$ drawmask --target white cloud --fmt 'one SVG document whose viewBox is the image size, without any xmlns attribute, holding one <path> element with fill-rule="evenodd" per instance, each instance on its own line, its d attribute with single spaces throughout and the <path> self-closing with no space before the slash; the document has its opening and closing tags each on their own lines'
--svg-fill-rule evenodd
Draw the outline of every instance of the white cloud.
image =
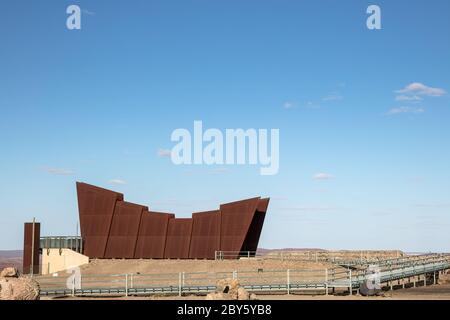
<svg viewBox="0 0 450 320">
<path fill-rule="evenodd" d="M 339 92 L 334 92 L 324 97 L 322 100 L 326 102 L 336 101 L 343 100 L 343 96 L 338 93 Z"/>
<path fill-rule="evenodd" d="M 158 149 L 157 153 L 158 157 L 169 157 L 170 159 L 171 155 L 171 150 L 167 149 Z"/>
<path fill-rule="evenodd" d="M 395 100 L 398 101 L 422 101 L 423 99 L 417 95 L 412 95 L 410 96 L 406 95 L 402 94 L 404 95 L 398 95 Z"/>
<path fill-rule="evenodd" d="M 386 114 L 389 115 L 403 114 L 407 113 L 416 114 L 420 114 L 425 112 L 425 109 L 419 107 L 419 108 L 410 107 L 402 106 L 404 107 L 399 107 L 390 109 Z"/>
<path fill-rule="evenodd" d="M 114 185 L 126 185 L 127 183 L 126 181 L 119 179 L 112 179 L 107 182 Z"/>
<path fill-rule="evenodd" d="M 298 105 L 294 102 L 290 101 L 286 101 L 285 103 L 284 101 L 283 108 L 288 109 L 294 108 Z"/>
<path fill-rule="evenodd" d="M 318 105 L 311 101 L 309 101 L 307 102 L 305 107 L 307 108 L 314 109 L 319 109 L 320 107 L 320 105 Z"/>
<path fill-rule="evenodd" d="M 330 174 L 324 173 L 318 173 L 313 176 L 314 181 L 315 180 L 330 180 L 334 178 L 334 176 Z"/>
<path fill-rule="evenodd" d="M 430 87 L 418 82 L 416 82 L 408 85 L 404 88 L 395 92 L 402 94 L 412 94 L 428 96 L 438 97 L 442 96 L 446 94 L 446 91 L 443 89 Z"/>
<path fill-rule="evenodd" d="M 59 168 L 44 168 L 45 171 L 50 174 L 57 175 L 72 175 L 75 173 L 71 170 L 70 170 Z"/>
</svg>

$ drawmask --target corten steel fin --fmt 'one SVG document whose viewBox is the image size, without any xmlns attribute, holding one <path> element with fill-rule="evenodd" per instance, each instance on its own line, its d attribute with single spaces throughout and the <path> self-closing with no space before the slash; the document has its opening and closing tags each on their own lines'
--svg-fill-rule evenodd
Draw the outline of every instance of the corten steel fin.
<svg viewBox="0 0 450 320">
<path fill-rule="evenodd" d="M 134 257 L 137 258 L 147 258 L 160 259 L 164 258 L 164 253 L 169 219 L 174 218 L 174 214 L 144 211 L 142 215 Z"/>
<path fill-rule="evenodd" d="M 191 241 L 189 253 L 189 258 L 194 259 L 215 259 L 215 251 L 220 250 L 220 210 L 212 211 L 193 213 L 192 217 L 193 221 Z"/>
<path fill-rule="evenodd" d="M 233 259 L 238 257 L 238 252 L 243 251 L 243 246 L 248 233 L 260 200 L 260 196 L 256 198 L 253 198 L 230 203 L 223 204 L 220 206 L 221 216 L 221 241 L 220 250 L 236 252 L 236 254 L 230 254 L 226 257 Z"/>
<path fill-rule="evenodd" d="M 104 258 L 134 258 L 135 249 L 138 236 L 139 228 L 143 211 L 147 211 L 149 209 L 143 206 L 123 201 L 117 201 L 115 207 L 111 228 L 109 234 L 105 255 Z"/>
<path fill-rule="evenodd" d="M 33 243 L 33 223 L 24 223 L 24 237 L 23 260 L 23 274 L 30 274 L 32 270 L 33 274 L 39 274 L 39 266 L 40 264 L 39 259 L 40 237 L 40 223 L 34 222 L 34 246 Z M 31 267 L 33 263 L 33 269 Z"/>
<path fill-rule="evenodd" d="M 115 207 L 117 201 L 123 201 L 123 195 L 112 191 L 83 183 L 77 182 L 78 205 L 79 209 L 81 235 L 84 242 L 84 254 L 91 258 L 104 258 L 109 234 Z"/>
<path fill-rule="evenodd" d="M 248 232 L 247 234 L 241 251 L 252 251 L 251 256 L 254 256 L 256 252 L 261 233 L 265 217 L 269 202 L 269 198 L 259 200 L 257 208 Z"/>
<path fill-rule="evenodd" d="M 193 219 L 189 218 L 171 218 L 169 220 L 165 250 L 164 257 L 170 259 L 189 259 L 189 251 L 191 236 Z"/>
<path fill-rule="evenodd" d="M 264 212 L 264 213 L 267 212 L 268 207 L 270 199 L 271 198 L 262 198 L 264 199 L 260 199 L 259 203 L 258 201 L 257 211 Z"/>
</svg>

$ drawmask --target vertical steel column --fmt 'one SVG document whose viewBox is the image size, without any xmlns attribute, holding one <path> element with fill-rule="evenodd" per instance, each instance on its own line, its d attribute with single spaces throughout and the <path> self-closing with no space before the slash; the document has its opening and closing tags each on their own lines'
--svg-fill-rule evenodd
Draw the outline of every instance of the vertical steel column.
<svg viewBox="0 0 450 320">
<path fill-rule="evenodd" d="M 32 227 L 32 241 L 31 258 L 31 264 L 30 268 L 31 278 L 33 277 L 34 273 L 34 256 L 35 238 L 35 219 L 33 216 Z"/>
</svg>

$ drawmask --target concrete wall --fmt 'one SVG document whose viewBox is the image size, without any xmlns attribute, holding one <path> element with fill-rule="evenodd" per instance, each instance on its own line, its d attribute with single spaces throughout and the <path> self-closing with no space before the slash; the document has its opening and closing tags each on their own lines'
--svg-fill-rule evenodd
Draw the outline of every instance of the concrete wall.
<svg viewBox="0 0 450 320">
<path fill-rule="evenodd" d="M 89 257 L 86 256 L 69 249 L 47 249 L 43 248 L 42 251 L 41 267 L 41 271 L 43 275 L 50 274 L 61 271 L 80 266 L 89 263 Z"/>
</svg>

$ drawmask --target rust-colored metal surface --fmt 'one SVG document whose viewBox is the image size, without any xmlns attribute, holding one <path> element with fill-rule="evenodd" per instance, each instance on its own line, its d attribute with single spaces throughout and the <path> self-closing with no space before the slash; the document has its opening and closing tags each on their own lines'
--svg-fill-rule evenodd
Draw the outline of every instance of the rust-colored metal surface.
<svg viewBox="0 0 450 320">
<path fill-rule="evenodd" d="M 84 245 L 84 254 L 92 258 L 140 258 L 215 259 L 215 251 L 231 251 L 236 252 L 235 256 L 227 255 L 228 258 L 236 258 L 239 251 L 256 251 L 269 202 L 269 199 L 254 198 L 230 203 L 222 204 L 219 210 L 193 213 L 193 218 L 176 218 L 173 214 L 157 212 L 150 212 L 147 207 L 123 201 L 123 194 L 83 183 L 77 183 L 78 203 L 79 209 L 81 233 Z"/>
<path fill-rule="evenodd" d="M 169 221 L 165 250 L 164 257 L 166 258 L 185 259 L 189 258 L 189 251 L 191 236 L 192 228 L 192 224 L 193 220 L 190 218 L 170 218 Z"/>
<path fill-rule="evenodd" d="M 192 218 L 193 220 L 192 233 L 189 254 L 189 258 L 204 259 L 215 259 L 215 251 L 220 250 L 220 210 L 212 211 L 193 213 Z"/>
<path fill-rule="evenodd" d="M 103 258 L 105 254 L 108 238 L 115 207 L 117 201 L 123 201 L 123 195 L 115 192 L 90 185 L 83 183 L 77 183 L 78 203 L 79 210 L 81 235 L 84 242 L 84 254 L 92 258 Z"/>
<path fill-rule="evenodd" d="M 141 218 L 141 222 L 134 256 L 136 258 L 151 258 L 160 259 L 164 258 L 164 253 L 166 242 L 166 238 L 169 219 L 174 217 L 174 214 L 144 211 Z"/>
<path fill-rule="evenodd" d="M 127 202 L 121 201 L 117 201 L 115 207 L 113 218 L 107 243 L 106 251 L 104 257 L 107 258 L 134 258 L 135 249 L 138 236 L 139 228 L 143 211 L 148 211 L 147 207 L 142 206 Z"/>
<path fill-rule="evenodd" d="M 258 201 L 257 211 L 264 212 L 264 213 L 267 212 L 268 207 L 270 199 L 271 198 L 263 198 Z"/>
<path fill-rule="evenodd" d="M 234 202 L 220 205 L 221 217 L 221 241 L 220 250 L 237 252 L 242 251 L 243 245 L 253 219 L 260 198 L 254 198 L 250 199 Z M 236 256 L 229 255 L 230 258 L 237 258 L 237 253 Z"/>
<path fill-rule="evenodd" d="M 40 223 L 34 222 L 34 246 L 33 243 L 33 223 L 24 223 L 24 237 L 23 260 L 23 273 L 26 274 L 39 274 L 39 258 L 40 236 Z"/>
<path fill-rule="evenodd" d="M 248 232 L 247 232 L 244 243 L 242 247 L 241 251 L 251 251 L 253 255 L 255 251 L 256 252 L 261 233 L 265 217 L 269 202 L 269 198 L 265 199 L 260 199 L 258 203 L 257 210 L 254 215 Z"/>
</svg>

